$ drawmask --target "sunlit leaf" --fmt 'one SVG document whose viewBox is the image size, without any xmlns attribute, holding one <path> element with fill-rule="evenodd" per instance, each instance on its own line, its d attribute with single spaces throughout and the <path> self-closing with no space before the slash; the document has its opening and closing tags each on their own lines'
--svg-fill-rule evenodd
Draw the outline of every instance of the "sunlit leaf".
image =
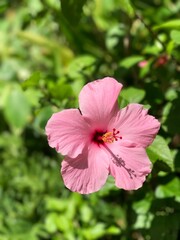
<svg viewBox="0 0 180 240">
<path fill-rule="evenodd" d="M 128 87 L 130 88 L 123 89 L 121 92 L 121 97 L 128 101 L 130 103 L 140 103 L 142 101 L 145 96 L 145 91 L 143 89 L 139 89 L 134 87 Z"/>
<path fill-rule="evenodd" d="M 123 37 L 125 34 L 125 26 L 123 24 L 119 24 L 109 29 L 108 33 L 107 31 L 106 41 L 106 45 L 109 50 L 113 51 L 117 51 L 117 48 L 118 44 L 123 43 Z"/>
<path fill-rule="evenodd" d="M 153 143 L 147 148 L 147 151 L 150 157 L 152 153 L 153 157 L 154 155 L 154 159 L 163 161 L 166 165 L 167 164 L 170 169 L 173 169 L 173 159 L 169 148 L 167 143 L 166 142 L 164 138 L 158 135 L 157 135 Z"/>
<path fill-rule="evenodd" d="M 45 228 L 49 233 L 53 233 L 57 231 L 57 223 L 56 225 L 57 214 L 55 213 L 51 213 L 47 215 L 45 221 Z"/>
<path fill-rule="evenodd" d="M 120 5 L 121 9 L 125 12 L 131 17 L 135 16 L 134 15 L 134 9 L 133 8 L 130 0 L 120 0 Z"/>
<path fill-rule="evenodd" d="M 93 215 L 92 210 L 89 206 L 84 204 L 85 205 L 82 205 L 80 209 L 81 219 L 83 222 L 87 223 L 91 220 L 92 216 Z"/>
<path fill-rule="evenodd" d="M 4 108 L 4 114 L 8 122 L 12 128 L 24 128 L 29 119 L 31 110 L 30 105 L 24 94 L 20 88 L 19 86 L 14 85 L 11 90 L 8 96 L 7 96 Z"/>
<path fill-rule="evenodd" d="M 177 178 L 173 178 L 172 180 L 167 183 L 163 185 L 159 185 L 156 189 L 155 194 L 157 198 L 161 198 L 176 197 L 180 197 L 180 180 Z"/>
<path fill-rule="evenodd" d="M 132 67 L 134 65 L 138 63 L 143 60 L 144 60 L 144 57 L 140 56 L 132 56 L 128 57 L 124 59 L 121 61 L 120 60 L 119 66 L 122 67 L 127 68 L 127 69 Z"/>
<path fill-rule="evenodd" d="M 41 78 L 41 73 L 39 72 L 34 72 L 29 78 L 22 83 L 22 87 L 24 88 L 33 87 L 37 87 Z"/>
<path fill-rule="evenodd" d="M 66 70 L 68 76 L 73 79 L 77 78 L 78 79 L 82 77 L 86 79 L 86 77 L 92 76 L 91 75 L 94 71 L 95 67 L 96 59 L 94 56 L 88 55 L 81 55 L 83 56 L 76 57 L 69 65 Z"/>
<path fill-rule="evenodd" d="M 170 34 L 171 38 L 176 44 L 180 44 L 180 31 L 176 30 L 172 30 Z"/>
<path fill-rule="evenodd" d="M 91 240 L 96 239 L 97 239 L 101 237 L 105 234 L 105 224 L 103 223 L 97 223 L 95 226 L 87 228 L 85 228 L 82 230 L 83 232 L 84 237 L 88 240 L 93 239 Z"/>
<path fill-rule="evenodd" d="M 154 30 L 165 29 L 180 29 L 180 20 L 179 19 L 176 19 L 168 21 L 156 26 L 153 28 Z"/>
</svg>

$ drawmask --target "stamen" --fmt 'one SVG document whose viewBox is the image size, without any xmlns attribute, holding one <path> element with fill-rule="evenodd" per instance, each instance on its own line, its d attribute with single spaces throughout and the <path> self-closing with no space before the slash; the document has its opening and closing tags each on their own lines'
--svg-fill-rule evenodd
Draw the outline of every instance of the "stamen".
<svg viewBox="0 0 180 240">
<path fill-rule="evenodd" d="M 114 137 L 112 132 L 109 132 L 105 133 L 102 137 L 103 142 L 111 143 L 114 142 Z"/>
<path fill-rule="evenodd" d="M 118 141 L 118 139 L 122 139 L 122 136 L 118 136 L 118 135 L 120 132 L 121 131 L 116 131 L 115 127 L 114 129 L 113 127 L 113 132 L 107 132 L 104 134 L 103 134 L 101 138 L 103 142 L 108 143 L 113 143 L 114 141 Z"/>
</svg>

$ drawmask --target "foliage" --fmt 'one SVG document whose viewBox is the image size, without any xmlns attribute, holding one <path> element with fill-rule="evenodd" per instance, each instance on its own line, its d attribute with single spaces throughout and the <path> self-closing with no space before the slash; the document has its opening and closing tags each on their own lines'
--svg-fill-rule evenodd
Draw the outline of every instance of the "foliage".
<svg viewBox="0 0 180 240">
<path fill-rule="evenodd" d="M 42 240 L 49 239 L 56 240 L 125 239 L 144 240 L 165 239 L 177 240 L 180 235 L 179 229 L 180 209 L 180 182 L 179 178 L 180 170 L 180 91 L 179 82 L 180 60 L 180 24 L 179 15 L 180 5 L 179 1 L 166 0 L 160 1 L 142 1 L 134 0 L 132 5 L 130 1 L 120 0 L 68 0 L 36 0 L 6 1 L 2 0 L 0 4 L 1 19 L 0 24 L 0 133 L 0 160 L 1 164 L 0 173 L 0 240 Z M 153 165 L 153 170 L 143 187 L 136 191 L 128 192 L 115 188 L 113 179 L 109 178 L 107 184 L 99 192 L 86 196 L 69 192 L 64 186 L 59 173 L 59 165 L 62 157 L 49 147 L 44 132 L 44 127 L 51 114 L 64 108 L 77 107 L 78 103 L 78 94 L 83 85 L 88 82 L 108 75 L 114 77 L 125 85 L 118 103 L 123 107 L 130 102 L 142 103 L 149 111 L 161 121 L 161 129 L 153 144 L 146 150 Z M 141 61 L 145 61 L 145 66 L 140 65 Z"/>
</svg>

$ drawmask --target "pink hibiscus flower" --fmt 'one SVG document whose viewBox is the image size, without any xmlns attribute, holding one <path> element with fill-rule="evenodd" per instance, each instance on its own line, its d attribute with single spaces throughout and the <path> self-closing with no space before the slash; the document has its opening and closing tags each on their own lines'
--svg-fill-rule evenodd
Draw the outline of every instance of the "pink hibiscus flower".
<svg viewBox="0 0 180 240">
<path fill-rule="evenodd" d="M 87 194 L 98 191 L 106 182 L 108 175 L 112 175 L 115 179 L 115 183 L 117 187 L 127 190 L 134 190 L 140 188 L 145 180 L 147 175 L 151 172 L 151 163 L 146 153 L 145 148 L 152 143 L 160 127 L 160 122 L 153 117 L 147 114 L 147 110 L 143 109 L 143 106 L 139 104 L 130 104 L 119 111 L 117 101 L 122 85 L 113 78 L 107 77 L 100 80 L 93 81 L 84 86 L 79 95 L 79 102 L 80 110 L 76 109 L 69 109 L 53 114 L 46 126 L 46 133 L 48 137 L 49 145 L 54 148 L 65 157 L 62 163 L 61 173 L 66 187 L 73 191 L 78 192 L 83 194 Z"/>
</svg>

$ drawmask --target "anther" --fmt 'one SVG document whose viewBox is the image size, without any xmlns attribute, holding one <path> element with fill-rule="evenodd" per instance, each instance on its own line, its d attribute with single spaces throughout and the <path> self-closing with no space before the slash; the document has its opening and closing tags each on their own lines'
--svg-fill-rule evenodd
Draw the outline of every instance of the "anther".
<svg viewBox="0 0 180 240">
<path fill-rule="evenodd" d="M 114 127 L 112 132 L 107 132 L 104 134 L 103 134 L 101 138 L 103 142 L 108 143 L 113 143 L 114 141 L 118 141 L 118 139 L 122 139 L 122 136 L 118 136 L 118 135 L 120 132 L 121 131 L 116 131 L 116 130 Z"/>
</svg>

